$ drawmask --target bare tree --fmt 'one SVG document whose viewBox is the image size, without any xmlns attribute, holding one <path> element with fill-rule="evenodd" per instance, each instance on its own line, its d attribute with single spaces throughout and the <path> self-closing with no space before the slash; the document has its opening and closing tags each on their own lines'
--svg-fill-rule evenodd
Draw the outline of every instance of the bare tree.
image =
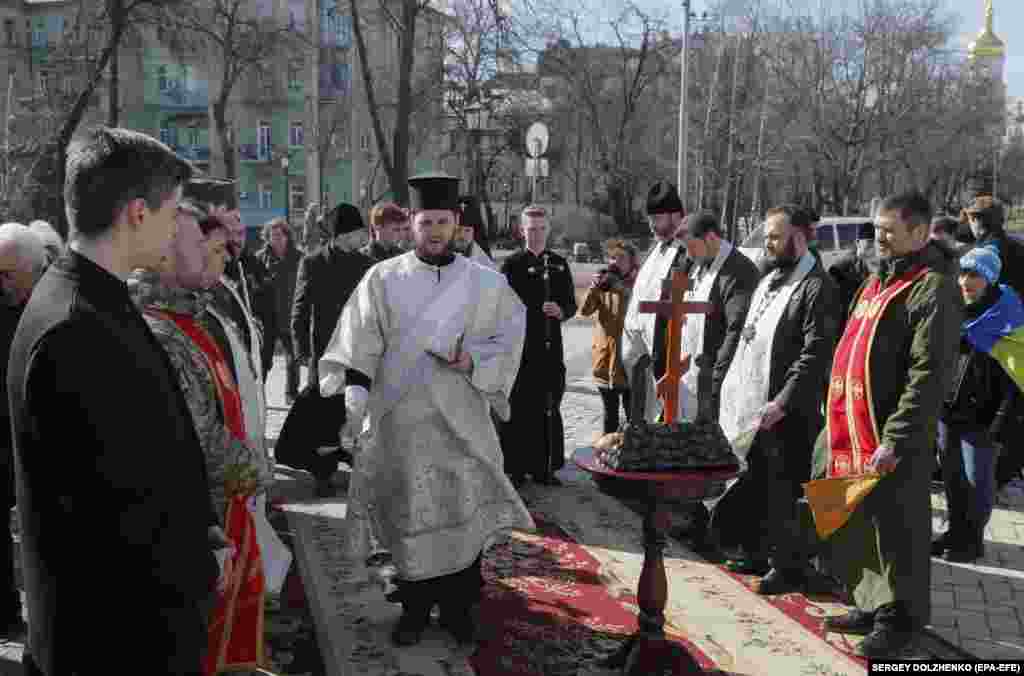
<svg viewBox="0 0 1024 676">
<path fill-rule="evenodd" d="M 651 179 L 663 172 L 657 157 L 665 146 L 664 135 L 668 128 L 662 123 L 678 103 L 678 86 L 671 87 L 667 77 L 678 54 L 678 43 L 665 34 L 662 20 L 629 1 L 622 11 L 604 26 L 604 31 L 613 38 L 610 45 L 594 39 L 594 31 L 585 6 L 533 5 L 532 27 L 521 29 L 526 35 L 546 35 L 546 43 L 538 54 L 538 70 L 543 85 L 545 79 L 552 84 L 545 93 L 561 111 L 575 111 L 579 127 L 566 129 L 584 135 L 578 142 L 577 164 L 582 174 L 582 145 L 593 145 L 590 156 L 603 183 L 609 213 L 620 227 L 628 227 L 632 219 L 632 198 L 641 179 Z"/>
<path fill-rule="evenodd" d="M 391 191 L 400 203 L 406 203 L 408 196 L 407 185 L 411 131 L 415 112 L 414 99 L 416 60 L 420 22 L 435 17 L 430 0 L 378 0 L 375 14 L 383 16 L 386 29 L 396 39 L 398 70 L 393 76 L 395 85 L 393 96 L 385 90 L 387 79 L 378 77 L 374 71 L 365 37 L 366 26 L 362 12 L 366 8 L 360 6 L 361 0 L 350 0 L 354 36 L 359 57 L 361 73 L 379 159 L 387 176 Z M 388 139 L 385 132 L 384 111 L 389 108 L 394 109 L 392 138 Z M 434 72 L 435 83 L 438 74 Z"/>
<path fill-rule="evenodd" d="M 217 82 L 216 92 L 212 93 L 209 104 L 213 131 L 219 152 L 214 153 L 222 164 L 220 174 L 231 179 L 237 177 L 237 159 L 236 144 L 229 115 L 232 93 L 245 76 L 260 71 L 269 74 L 267 70 L 273 58 L 300 38 L 287 24 L 282 25 L 271 13 L 261 14 L 260 5 L 249 0 L 195 0 L 169 9 L 163 16 L 169 25 L 181 31 L 176 37 L 209 56 L 213 81 Z"/>
</svg>

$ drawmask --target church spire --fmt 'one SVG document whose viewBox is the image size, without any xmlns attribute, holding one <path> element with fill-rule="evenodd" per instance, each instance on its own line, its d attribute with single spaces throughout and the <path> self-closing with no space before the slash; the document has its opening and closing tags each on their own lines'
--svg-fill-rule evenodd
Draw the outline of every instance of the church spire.
<svg viewBox="0 0 1024 676">
<path fill-rule="evenodd" d="M 969 53 L 972 58 L 982 58 L 987 59 L 996 58 L 1003 59 L 1006 54 L 1005 43 L 995 34 L 994 25 L 994 0 L 985 0 L 985 26 L 976 39 L 969 45 Z"/>
</svg>

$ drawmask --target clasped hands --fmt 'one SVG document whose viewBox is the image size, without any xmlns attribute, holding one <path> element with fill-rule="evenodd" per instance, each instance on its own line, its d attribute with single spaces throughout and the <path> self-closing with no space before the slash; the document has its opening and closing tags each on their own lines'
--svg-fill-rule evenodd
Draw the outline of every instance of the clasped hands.
<svg viewBox="0 0 1024 676">
<path fill-rule="evenodd" d="M 542 304 L 542 311 L 547 317 L 558 320 L 562 320 L 564 315 L 560 306 L 556 303 L 548 301 Z"/>
</svg>

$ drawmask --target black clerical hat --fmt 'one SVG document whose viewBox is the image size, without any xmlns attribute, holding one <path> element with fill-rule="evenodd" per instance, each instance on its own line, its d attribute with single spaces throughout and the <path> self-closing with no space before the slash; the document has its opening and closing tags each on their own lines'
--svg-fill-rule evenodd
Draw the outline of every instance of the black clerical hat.
<svg viewBox="0 0 1024 676">
<path fill-rule="evenodd" d="M 190 180 L 185 184 L 183 191 L 183 197 L 197 203 L 197 205 L 206 208 L 216 205 L 225 205 L 231 209 L 237 208 L 237 200 L 236 181 L 210 177 L 198 177 Z"/>
<path fill-rule="evenodd" d="M 665 213 L 683 212 L 683 206 L 676 188 L 674 185 L 666 181 L 659 181 L 652 186 L 648 194 L 646 206 L 647 213 L 650 215 Z"/>
<path fill-rule="evenodd" d="M 350 233 L 366 227 L 358 208 L 351 204 L 347 203 L 340 203 L 327 214 L 327 222 L 331 230 L 331 237 L 337 237 L 338 235 Z"/>
<path fill-rule="evenodd" d="M 460 207 L 458 191 L 459 185 L 459 179 L 445 174 L 425 174 L 412 177 L 408 179 L 410 191 L 409 199 L 411 210 L 441 210 L 458 211 Z"/>
<path fill-rule="evenodd" d="M 478 198 L 470 195 L 459 196 L 460 215 L 459 222 L 461 226 L 473 227 L 475 231 L 480 229 L 483 225 L 483 216 Z"/>
</svg>

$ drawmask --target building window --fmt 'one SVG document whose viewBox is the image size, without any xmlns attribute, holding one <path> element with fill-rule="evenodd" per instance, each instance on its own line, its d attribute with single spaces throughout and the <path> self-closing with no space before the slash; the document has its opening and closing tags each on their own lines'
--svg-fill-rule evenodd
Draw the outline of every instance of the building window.
<svg viewBox="0 0 1024 676">
<path fill-rule="evenodd" d="M 258 193 L 258 203 L 260 209 L 268 209 L 272 208 L 272 191 L 270 186 L 266 184 L 259 184 L 257 189 Z"/>
<path fill-rule="evenodd" d="M 302 89 L 302 72 L 304 64 L 302 58 L 290 59 L 288 66 L 288 88 L 294 90 Z"/>
<path fill-rule="evenodd" d="M 260 121 L 258 125 L 257 136 L 257 151 L 259 160 L 269 160 L 271 152 L 271 128 L 269 123 L 265 121 Z"/>
<path fill-rule="evenodd" d="M 170 87 L 170 82 L 168 76 L 167 66 L 163 65 L 157 66 L 157 73 L 158 89 L 162 94 L 168 91 Z"/>
<path fill-rule="evenodd" d="M 293 147 L 300 147 L 304 146 L 304 125 L 302 121 L 291 122 L 289 133 L 289 145 Z"/>
<path fill-rule="evenodd" d="M 200 131 L 198 127 L 193 126 L 189 127 L 188 134 L 188 139 L 189 145 L 194 146 L 200 146 Z"/>
<path fill-rule="evenodd" d="M 368 151 L 370 146 L 370 142 L 369 135 L 364 133 L 360 135 L 360 151 Z"/>
<path fill-rule="evenodd" d="M 166 126 L 161 126 L 159 129 L 159 138 L 162 143 L 169 146 L 173 145 L 172 140 L 172 133 L 170 128 Z"/>
<path fill-rule="evenodd" d="M 497 195 L 499 192 L 499 187 L 497 179 L 493 178 L 489 178 L 487 182 L 487 193 L 490 195 Z"/>
<path fill-rule="evenodd" d="M 11 19 L 4 19 L 4 31 L 6 44 L 11 46 L 15 45 L 15 22 Z"/>
<path fill-rule="evenodd" d="M 306 206 L 305 186 L 301 183 L 290 183 L 289 209 L 289 213 L 299 212 L 300 213 L 304 211 Z"/>
</svg>

